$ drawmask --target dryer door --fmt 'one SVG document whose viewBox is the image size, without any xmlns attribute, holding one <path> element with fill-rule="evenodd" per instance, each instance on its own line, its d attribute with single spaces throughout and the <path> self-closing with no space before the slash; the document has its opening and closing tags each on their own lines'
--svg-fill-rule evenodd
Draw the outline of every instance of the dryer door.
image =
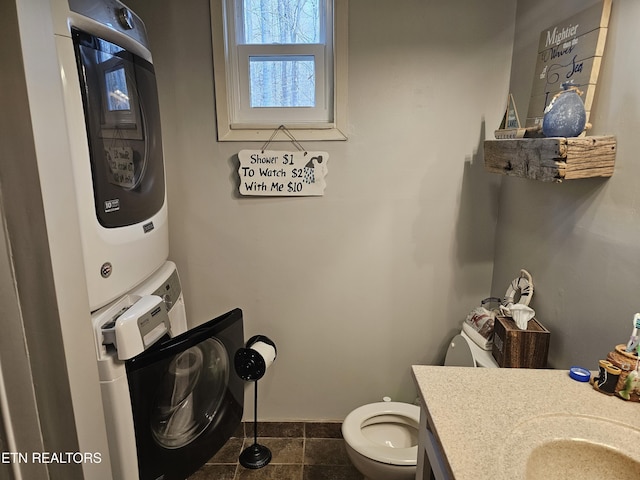
<svg viewBox="0 0 640 480">
<path fill-rule="evenodd" d="M 164 204 L 165 192 L 164 166 L 162 149 L 157 89 L 153 64 L 117 45 L 74 28 L 72 32 L 81 85 L 90 155 L 95 207 L 97 219 L 104 228 L 114 228 L 136 224 L 148 219 L 158 212 Z"/>
<path fill-rule="evenodd" d="M 196 471 L 223 446 L 235 431 L 240 423 L 243 411 L 243 381 L 233 372 L 233 356 L 236 350 L 242 347 L 244 339 L 241 310 L 237 309 L 174 338 L 163 340 L 145 352 L 127 362 L 127 372 L 134 422 L 140 480 L 173 479 L 182 480 Z"/>
</svg>

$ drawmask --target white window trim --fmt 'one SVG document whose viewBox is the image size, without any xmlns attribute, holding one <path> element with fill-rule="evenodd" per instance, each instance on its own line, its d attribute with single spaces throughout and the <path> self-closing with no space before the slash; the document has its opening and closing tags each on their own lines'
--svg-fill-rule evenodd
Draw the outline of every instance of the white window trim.
<svg viewBox="0 0 640 480">
<path fill-rule="evenodd" d="M 226 4 L 226 0 L 210 0 L 214 73 L 218 141 L 267 141 L 282 123 L 277 122 L 253 125 L 246 124 L 240 125 L 232 125 L 230 106 L 232 92 L 229 88 L 238 88 L 237 81 L 235 86 L 230 85 L 226 68 L 229 51 L 227 39 L 226 23 L 224 19 Z M 333 96 L 333 123 L 299 124 L 285 123 L 286 128 L 291 131 L 297 140 L 304 141 L 329 140 L 346 140 L 347 111 L 348 19 L 348 0 L 335 0 L 333 9 L 334 21 L 334 32 L 333 43 L 334 47 L 333 62 L 334 89 Z M 287 138 L 275 138 L 274 140 L 290 140 Z"/>
</svg>

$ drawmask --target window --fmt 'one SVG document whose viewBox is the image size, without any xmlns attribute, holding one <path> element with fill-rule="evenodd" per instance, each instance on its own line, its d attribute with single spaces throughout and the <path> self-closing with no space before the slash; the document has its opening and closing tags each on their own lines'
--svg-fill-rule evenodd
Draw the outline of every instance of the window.
<svg viewBox="0 0 640 480">
<path fill-rule="evenodd" d="M 267 140 L 277 126 L 284 125 L 300 140 L 344 140 L 346 101 L 347 0 L 211 0 L 215 88 L 219 140 Z"/>
</svg>

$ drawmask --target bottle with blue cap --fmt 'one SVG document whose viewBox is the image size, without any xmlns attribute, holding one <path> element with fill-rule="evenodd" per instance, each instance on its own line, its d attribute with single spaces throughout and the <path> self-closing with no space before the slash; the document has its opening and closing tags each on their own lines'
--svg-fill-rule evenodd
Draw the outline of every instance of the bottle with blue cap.
<svg viewBox="0 0 640 480">
<path fill-rule="evenodd" d="M 570 367 L 569 373 L 570 377 L 575 380 L 581 382 L 588 382 L 591 376 L 591 372 L 584 368 L 576 366 Z"/>
</svg>

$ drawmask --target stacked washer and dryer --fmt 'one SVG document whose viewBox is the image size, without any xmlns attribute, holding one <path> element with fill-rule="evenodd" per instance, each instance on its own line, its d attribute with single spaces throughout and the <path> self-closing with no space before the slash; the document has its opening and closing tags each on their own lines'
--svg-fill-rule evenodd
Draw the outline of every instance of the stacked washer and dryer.
<svg viewBox="0 0 640 480">
<path fill-rule="evenodd" d="M 71 158 L 76 186 L 87 288 L 90 304 L 113 475 L 118 480 L 184 479 L 206 462 L 231 436 L 243 418 L 243 381 L 233 373 L 231 354 L 244 346 L 242 311 L 237 309 L 188 331 L 182 289 L 175 265 L 168 260 L 167 203 L 158 100 L 154 70 L 143 21 L 118 0 L 51 0 L 56 29 L 55 40 L 64 88 L 65 113 L 72 144 Z"/>
</svg>

